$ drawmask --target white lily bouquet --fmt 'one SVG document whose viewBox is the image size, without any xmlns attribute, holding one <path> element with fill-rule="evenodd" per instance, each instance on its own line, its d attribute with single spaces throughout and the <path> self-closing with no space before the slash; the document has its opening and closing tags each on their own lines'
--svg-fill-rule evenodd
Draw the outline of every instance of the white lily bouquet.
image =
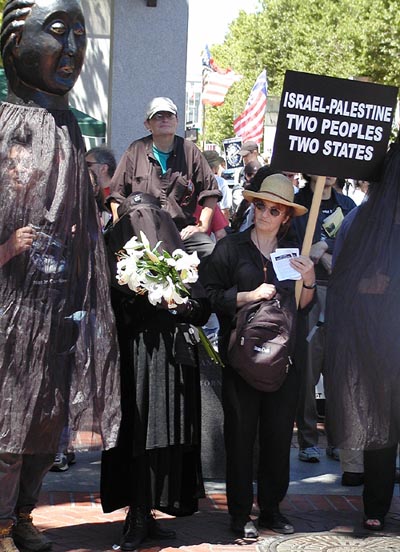
<svg viewBox="0 0 400 552">
<path fill-rule="evenodd" d="M 150 303 L 155 306 L 165 300 L 169 309 L 173 309 L 189 300 L 189 290 L 185 285 L 195 283 L 198 279 L 198 266 L 200 262 L 196 252 L 189 254 L 181 249 L 177 249 L 171 254 L 164 250 L 160 253 L 158 249 L 161 244 L 160 240 L 152 250 L 149 241 L 144 233 L 140 232 L 140 242 L 136 236 L 129 240 L 117 254 L 118 259 L 116 279 L 120 285 L 127 285 L 134 292 L 142 295 L 147 293 L 147 297 Z M 214 349 L 201 328 L 193 329 L 193 333 L 202 345 L 210 358 L 216 363 L 222 365 L 219 355 Z"/>
<path fill-rule="evenodd" d="M 181 249 L 177 249 L 171 254 L 166 251 L 159 252 L 160 241 L 152 250 L 145 234 L 140 232 L 141 241 L 135 236 L 125 244 L 123 250 L 118 253 L 117 272 L 117 280 L 120 285 L 127 285 L 133 291 L 139 294 L 147 294 L 149 302 L 153 305 L 160 304 L 164 299 L 170 309 L 172 309 L 188 301 L 189 292 L 185 284 L 196 283 L 198 276 L 198 266 L 200 262 L 196 252 L 189 254 Z"/>
</svg>

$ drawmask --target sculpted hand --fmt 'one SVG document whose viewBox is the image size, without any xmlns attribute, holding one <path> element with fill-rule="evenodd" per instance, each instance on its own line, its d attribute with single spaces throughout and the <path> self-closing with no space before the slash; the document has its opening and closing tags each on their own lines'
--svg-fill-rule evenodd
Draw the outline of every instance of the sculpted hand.
<svg viewBox="0 0 400 552">
<path fill-rule="evenodd" d="M 31 226 L 28 226 L 17 229 L 11 236 L 4 244 L 0 245 L 0 266 L 4 265 L 7 262 L 14 257 L 26 251 L 31 247 L 34 240 L 36 236 L 36 232 Z"/>
</svg>

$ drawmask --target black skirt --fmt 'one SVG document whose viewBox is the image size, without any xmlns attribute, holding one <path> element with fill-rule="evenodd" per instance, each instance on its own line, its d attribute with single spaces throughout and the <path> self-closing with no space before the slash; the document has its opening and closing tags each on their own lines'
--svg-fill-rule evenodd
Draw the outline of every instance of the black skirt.
<svg viewBox="0 0 400 552">
<path fill-rule="evenodd" d="M 117 448 L 103 453 L 101 479 L 101 498 L 104 511 L 109 512 L 125 506 L 139 505 L 157 509 L 173 515 L 190 515 L 196 511 L 198 498 L 204 496 L 200 457 L 201 418 L 200 413 L 200 381 L 197 351 L 194 346 L 188 358 L 195 360 L 186 364 L 178 361 L 176 318 L 168 312 L 151 306 L 146 298 L 140 297 L 130 300 L 116 292 L 113 303 L 116 313 L 121 354 L 122 420 Z"/>
</svg>

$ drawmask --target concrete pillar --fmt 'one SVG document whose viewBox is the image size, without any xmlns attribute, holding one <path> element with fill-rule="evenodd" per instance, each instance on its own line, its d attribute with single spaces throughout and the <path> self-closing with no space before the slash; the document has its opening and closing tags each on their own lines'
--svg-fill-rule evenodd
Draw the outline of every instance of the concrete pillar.
<svg viewBox="0 0 400 552">
<path fill-rule="evenodd" d="M 147 134 L 143 125 L 145 108 L 152 97 L 159 96 L 168 96 L 177 104 L 180 118 L 178 132 L 184 134 L 186 65 L 188 24 L 188 0 L 158 0 L 155 7 L 150 7 L 147 0 L 111 0 L 111 51 L 110 76 L 108 94 L 108 143 L 114 150 L 118 159 L 132 141 Z"/>
</svg>

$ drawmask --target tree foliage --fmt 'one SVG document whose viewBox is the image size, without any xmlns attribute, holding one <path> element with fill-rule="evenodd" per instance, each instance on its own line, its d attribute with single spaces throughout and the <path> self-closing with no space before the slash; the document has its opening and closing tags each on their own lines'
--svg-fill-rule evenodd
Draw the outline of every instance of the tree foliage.
<svg viewBox="0 0 400 552">
<path fill-rule="evenodd" d="M 376 83 L 398 85 L 400 72 L 400 10 L 397 0 L 260 0 L 259 12 L 255 14 L 240 13 L 237 19 L 232 22 L 224 43 L 211 48 L 212 54 L 218 65 L 231 68 L 245 77 L 239 82 L 233 85 L 226 97 L 224 105 L 218 108 L 206 108 L 207 133 L 207 141 L 219 143 L 225 138 L 233 136 L 233 119 L 243 110 L 251 89 L 259 73 L 266 67 L 270 95 L 280 95 L 286 69 L 344 78 L 364 76 Z"/>
</svg>

